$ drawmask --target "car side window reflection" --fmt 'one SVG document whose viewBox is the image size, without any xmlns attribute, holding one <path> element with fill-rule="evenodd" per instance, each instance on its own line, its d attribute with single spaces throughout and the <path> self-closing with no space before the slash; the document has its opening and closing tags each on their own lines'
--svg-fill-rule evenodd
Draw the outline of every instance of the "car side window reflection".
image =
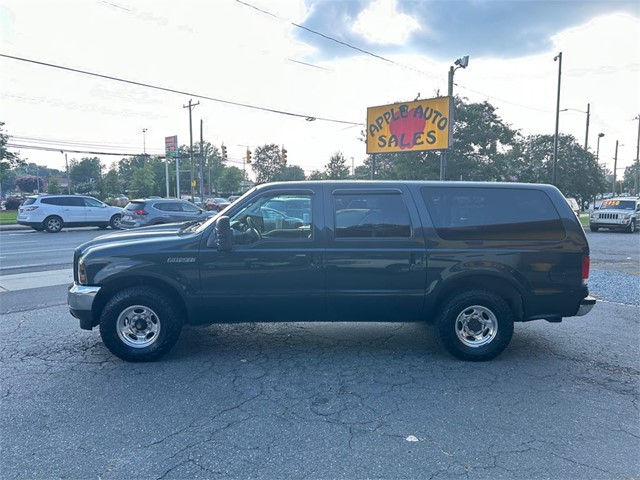
<svg viewBox="0 0 640 480">
<path fill-rule="evenodd" d="M 231 225 L 235 243 L 242 244 L 250 244 L 262 240 L 310 240 L 313 234 L 312 195 L 288 194 L 266 194 L 256 199 L 231 218 Z"/>
<path fill-rule="evenodd" d="M 336 238 L 407 238 L 411 236 L 411 226 L 409 212 L 400 194 L 345 194 L 343 195 L 334 195 L 333 201 L 334 207 L 335 234 Z"/>
</svg>

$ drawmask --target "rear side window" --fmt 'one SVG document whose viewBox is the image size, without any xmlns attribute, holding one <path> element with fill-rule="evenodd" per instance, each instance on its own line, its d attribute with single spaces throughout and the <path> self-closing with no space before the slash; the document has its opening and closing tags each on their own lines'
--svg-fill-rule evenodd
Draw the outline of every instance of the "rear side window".
<svg viewBox="0 0 640 480">
<path fill-rule="evenodd" d="M 27 198 L 22 204 L 22 206 L 26 206 L 34 203 L 37 200 L 34 198 Z M 42 203 L 44 203 L 43 198 L 41 202 Z"/>
<path fill-rule="evenodd" d="M 183 212 L 182 206 L 180 202 L 157 202 L 152 205 L 155 209 L 165 212 Z"/>
<path fill-rule="evenodd" d="M 400 194 L 337 194 L 333 196 L 334 211 L 335 233 L 336 238 L 407 238 L 411 236 L 411 230 L 409 212 Z"/>
<path fill-rule="evenodd" d="M 40 203 L 44 204 L 60 206 L 65 206 L 70 205 L 66 197 L 51 197 L 47 198 L 42 198 Z"/>
<path fill-rule="evenodd" d="M 566 234 L 558 213 L 549 197 L 543 191 L 527 189 L 470 188 L 424 187 L 421 192 L 437 233 L 443 240 L 562 240 Z"/>
<path fill-rule="evenodd" d="M 125 210 L 130 211 L 142 210 L 146 206 L 146 202 L 130 202 L 125 208 Z"/>
</svg>

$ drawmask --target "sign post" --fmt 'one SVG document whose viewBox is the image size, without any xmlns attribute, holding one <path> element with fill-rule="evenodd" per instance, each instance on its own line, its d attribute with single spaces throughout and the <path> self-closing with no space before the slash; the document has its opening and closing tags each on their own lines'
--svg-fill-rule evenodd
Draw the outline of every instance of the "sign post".
<svg viewBox="0 0 640 480">
<path fill-rule="evenodd" d="M 166 186 L 166 197 L 169 198 L 169 176 L 168 163 L 170 158 L 175 158 L 176 162 L 176 195 L 179 199 L 179 161 L 177 153 L 178 153 L 178 143 L 177 136 L 171 136 L 169 137 L 165 137 L 165 164 Z"/>
</svg>

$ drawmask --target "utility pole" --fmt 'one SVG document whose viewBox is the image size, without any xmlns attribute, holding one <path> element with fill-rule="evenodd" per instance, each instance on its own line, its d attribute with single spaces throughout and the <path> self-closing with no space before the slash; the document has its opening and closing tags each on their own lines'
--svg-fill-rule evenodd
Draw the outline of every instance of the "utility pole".
<svg viewBox="0 0 640 480">
<path fill-rule="evenodd" d="M 613 176 L 612 187 L 612 191 L 615 197 L 616 191 L 616 175 L 617 165 L 618 149 L 619 143 L 617 139 L 616 141 L 615 151 L 614 160 Z"/>
<path fill-rule="evenodd" d="M 590 103 L 588 103 L 587 107 L 586 116 L 587 114 L 586 123 L 585 143 L 584 148 L 586 152 L 588 149 L 589 126 L 590 122 Z"/>
<path fill-rule="evenodd" d="M 638 120 L 638 130 L 636 148 L 636 165 L 634 186 L 635 194 L 636 196 L 640 196 L 640 179 L 639 181 L 640 175 L 640 114 L 638 114 L 633 120 Z"/>
<path fill-rule="evenodd" d="M 205 192 L 204 187 L 204 162 L 203 139 L 203 121 L 201 118 L 200 125 L 200 163 L 199 168 L 200 190 L 200 197 L 202 202 L 204 202 L 204 196 Z"/>
<path fill-rule="evenodd" d="M 143 139 L 143 155 L 146 155 L 146 135 L 147 129 L 145 128 L 142 129 Z"/>
<path fill-rule="evenodd" d="M 190 143 L 190 147 L 189 151 L 191 167 L 190 169 L 191 193 L 191 201 L 194 202 L 194 187 L 195 179 L 194 170 L 193 145 L 192 120 L 192 111 L 194 107 L 200 104 L 199 100 L 197 103 L 193 104 L 190 98 L 188 105 L 183 105 L 183 108 L 189 108 L 189 123 Z"/>
<path fill-rule="evenodd" d="M 455 102 L 453 99 L 453 83 L 455 71 L 459 68 L 465 68 L 468 66 L 469 56 L 465 56 L 456 60 L 449 70 L 448 75 L 448 96 L 451 100 L 450 122 L 453 123 L 454 119 L 454 110 Z M 447 151 L 445 150 L 440 152 L 440 181 L 445 181 L 447 158 Z M 451 137 L 451 144 L 448 148 L 452 148 L 453 140 Z"/>
<path fill-rule="evenodd" d="M 554 137 L 553 154 L 552 184 L 556 186 L 557 172 L 557 162 L 558 140 L 559 121 L 560 105 L 561 80 L 562 60 L 562 52 L 558 52 L 560 53 L 554 57 L 554 61 L 559 61 L 558 72 L 557 102 L 556 111 L 555 133 Z"/>
</svg>

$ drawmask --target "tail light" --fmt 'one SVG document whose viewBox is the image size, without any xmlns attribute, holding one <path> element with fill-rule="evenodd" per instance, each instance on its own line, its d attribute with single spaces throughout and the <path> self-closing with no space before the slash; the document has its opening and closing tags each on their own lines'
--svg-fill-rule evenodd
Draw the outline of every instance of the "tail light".
<svg viewBox="0 0 640 480">
<path fill-rule="evenodd" d="M 38 210 L 38 206 L 26 206 L 28 207 L 23 207 L 22 210 L 27 212 L 31 211 L 35 211 L 37 208 Z"/>
<path fill-rule="evenodd" d="M 584 286 L 588 283 L 590 267 L 590 256 L 586 255 L 582 257 L 582 282 Z"/>
<path fill-rule="evenodd" d="M 149 215 L 147 214 L 149 213 L 142 209 L 138 209 L 134 211 L 135 216 L 136 215 Z"/>
</svg>

